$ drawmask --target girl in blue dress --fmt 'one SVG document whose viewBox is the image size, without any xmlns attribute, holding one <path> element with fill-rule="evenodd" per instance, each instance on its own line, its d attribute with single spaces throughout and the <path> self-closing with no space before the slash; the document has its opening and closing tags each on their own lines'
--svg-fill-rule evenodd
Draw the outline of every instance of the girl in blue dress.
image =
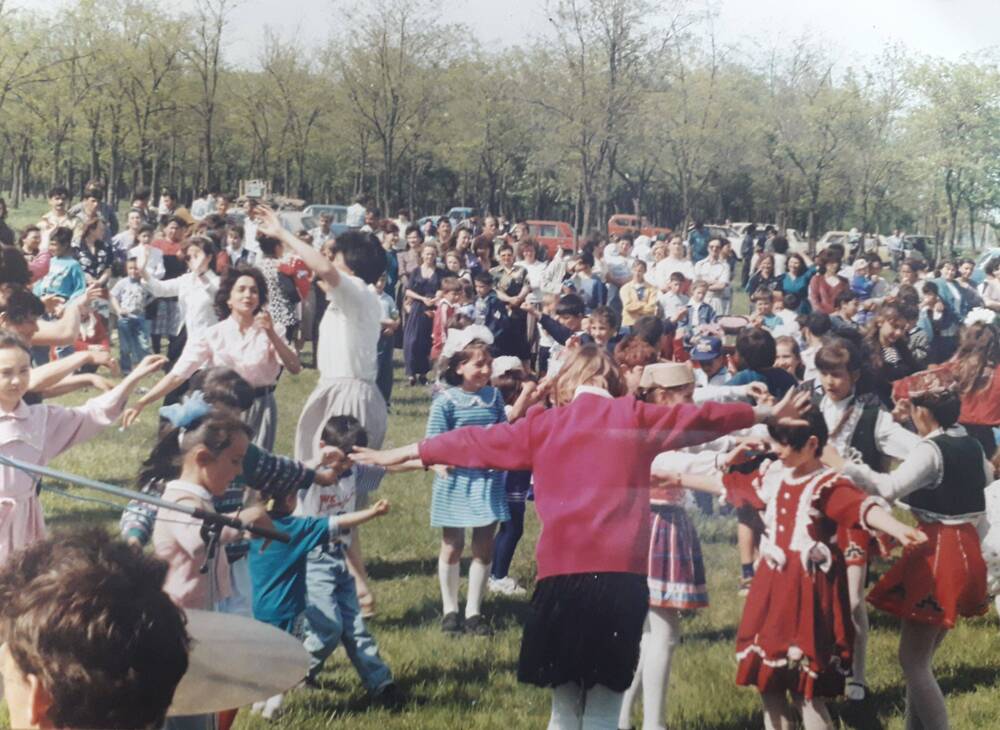
<svg viewBox="0 0 1000 730">
<path fill-rule="evenodd" d="M 455 634 L 463 632 L 484 635 L 491 632 L 481 613 L 481 604 L 490 571 L 496 523 L 510 520 L 503 471 L 460 468 L 453 468 L 446 476 L 436 475 L 433 486 L 431 513 L 431 525 L 442 528 L 442 541 L 438 567 L 443 607 L 442 631 Z M 504 402 L 499 391 L 490 386 L 492 359 L 489 351 L 494 339 L 487 327 L 472 325 L 462 330 L 450 329 L 442 356 L 442 377 L 449 387 L 439 393 L 431 404 L 426 433 L 427 437 L 469 425 L 482 426 L 506 422 Z M 472 528 L 472 557 L 464 624 L 460 617 L 458 600 L 460 560 L 464 546 L 465 528 Z"/>
</svg>

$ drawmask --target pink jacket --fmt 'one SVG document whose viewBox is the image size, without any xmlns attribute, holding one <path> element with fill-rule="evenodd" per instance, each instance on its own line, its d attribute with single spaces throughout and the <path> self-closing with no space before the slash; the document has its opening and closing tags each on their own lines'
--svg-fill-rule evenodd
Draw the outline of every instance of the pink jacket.
<svg viewBox="0 0 1000 730">
<path fill-rule="evenodd" d="M 650 464 L 655 456 L 664 451 L 710 441 L 727 433 L 753 425 L 755 419 L 750 405 L 710 403 L 702 406 L 653 406 L 629 397 L 613 398 L 604 390 L 581 387 L 571 404 L 553 409 L 532 408 L 524 418 L 512 424 L 461 428 L 422 441 L 419 448 L 424 463 L 533 472 L 536 507 L 543 528 L 537 546 L 538 578 L 576 573 L 607 572 L 647 573 L 650 520 L 649 499 Z"/>
</svg>

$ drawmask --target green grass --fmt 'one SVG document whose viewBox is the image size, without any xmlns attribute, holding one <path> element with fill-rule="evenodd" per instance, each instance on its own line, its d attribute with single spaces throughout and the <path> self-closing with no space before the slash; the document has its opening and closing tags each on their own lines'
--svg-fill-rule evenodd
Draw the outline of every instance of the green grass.
<svg viewBox="0 0 1000 730">
<path fill-rule="evenodd" d="M 237 728 L 309 728 L 348 727 L 364 730 L 428 728 L 541 728 L 548 722 L 548 693 L 516 683 L 515 672 L 526 599 L 487 597 L 485 611 L 498 629 L 493 638 L 445 638 L 438 629 L 440 608 L 436 569 L 439 534 L 429 527 L 430 475 L 420 472 L 386 478 L 382 491 L 394 504 L 391 513 L 363 527 L 364 545 L 380 612 L 370 627 L 407 700 L 399 712 L 370 708 L 357 676 L 342 650 L 333 653 L 321 678 L 323 689 L 291 692 L 284 716 L 270 724 L 241 712 Z M 735 522 L 729 518 L 695 519 L 704 547 L 712 606 L 685 619 L 684 638 L 676 654 L 669 695 L 669 727 L 735 730 L 763 726 L 757 692 L 734 686 L 733 642 L 742 604 L 735 592 L 738 570 L 735 546 Z M 1000 637 L 994 615 L 962 624 L 946 638 L 934 667 L 946 694 L 953 728 L 1000 728 Z M 874 698 L 865 715 L 851 714 L 845 702 L 832 706 L 840 727 L 902 729 L 903 684 L 896 658 L 897 622 L 883 614 L 873 613 L 868 668 Z M 154 412 L 148 410 L 135 428 L 123 433 L 114 428 L 59 458 L 53 467 L 120 484 L 128 484 L 153 443 Z M 425 390 L 397 384 L 386 447 L 407 443 L 422 436 L 429 399 Z M 118 509 L 82 503 L 45 492 L 42 497 L 49 526 L 56 531 L 84 523 L 115 527 Z M 316 372 L 310 369 L 297 377 L 284 377 L 279 389 L 280 426 L 276 451 L 290 454 L 298 411 L 316 381 Z M 529 506 L 525 534 L 511 571 L 522 584 L 531 584 L 534 574 L 533 551 L 539 528 L 534 511 Z M 65 400 L 79 403 L 83 395 Z"/>
</svg>

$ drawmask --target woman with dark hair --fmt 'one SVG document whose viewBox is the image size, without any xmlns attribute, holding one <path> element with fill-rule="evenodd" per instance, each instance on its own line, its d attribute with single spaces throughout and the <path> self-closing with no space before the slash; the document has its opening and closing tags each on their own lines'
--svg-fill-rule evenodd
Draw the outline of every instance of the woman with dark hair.
<svg viewBox="0 0 1000 730">
<path fill-rule="evenodd" d="M 16 234 L 14 230 L 7 224 L 6 220 L 8 212 L 7 204 L 4 198 L 0 197 L 0 243 L 10 246 L 15 245 Z"/>
<path fill-rule="evenodd" d="M 425 383 L 427 374 L 431 370 L 430 353 L 432 344 L 433 322 L 433 309 L 436 303 L 435 299 L 446 271 L 437 267 L 437 251 L 433 245 L 427 244 L 422 249 L 420 255 L 421 263 L 410 275 L 405 289 L 404 306 L 407 313 L 403 334 L 404 367 L 410 384 Z"/>
<path fill-rule="evenodd" d="M 105 242 L 105 225 L 102 219 L 96 218 L 83 225 L 79 241 L 74 244 L 75 257 L 83 269 L 88 284 L 97 283 L 103 285 L 107 283 L 110 278 L 113 253 L 110 246 Z"/>
<path fill-rule="evenodd" d="M 280 270 L 280 261 L 284 254 L 284 249 L 280 240 L 258 235 L 261 256 L 257 258 L 254 265 L 262 273 L 267 284 L 267 310 L 270 314 L 274 323 L 278 327 L 287 341 L 294 341 L 295 333 L 300 321 L 296 311 L 296 306 L 301 300 L 292 278 Z"/>
<path fill-rule="evenodd" d="M 811 279 L 808 286 L 808 299 L 813 309 L 826 314 L 832 314 L 836 308 L 835 300 L 839 293 L 849 290 L 850 285 L 847 279 L 839 275 L 842 258 L 834 249 L 828 248 L 819 253 L 816 260 L 819 271 Z"/>
<path fill-rule="evenodd" d="M 785 296 L 794 295 L 799 303 L 797 311 L 800 314 L 809 314 L 812 310 L 809 298 L 810 281 L 817 272 L 816 266 L 810 266 L 803 255 L 799 253 L 792 253 L 787 257 L 785 273 L 779 278 L 779 288 L 784 292 Z"/>
<path fill-rule="evenodd" d="M 780 287 L 780 278 L 776 275 L 775 264 L 775 256 L 771 254 L 762 254 L 756 263 L 756 267 L 745 288 L 748 295 L 752 297 L 757 291 L 772 291 Z"/>
<path fill-rule="evenodd" d="M 267 283 L 261 271 L 250 267 L 236 267 L 229 270 L 221 282 L 216 297 L 216 311 L 220 321 L 197 337 L 189 340 L 173 369 L 127 411 L 122 422 L 125 427 L 134 422 L 143 409 L 182 384 L 198 370 L 205 367 L 227 367 L 233 369 L 256 389 L 254 404 L 243 416 L 254 432 L 253 442 L 266 450 L 273 450 L 277 421 L 277 408 L 274 396 L 277 380 L 284 367 L 294 375 L 301 371 L 301 364 L 295 352 L 276 331 L 271 315 L 264 309 L 267 303 Z"/>
<path fill-rule="evenodd" d="M 403 292 L 408 288 L 411 275 L 421 264 L 421 254 L 424 242 L 424 236 L 419 227 L 415 225 L 409 225 L 405 231 L 406 250 L 397 254 L 398 264 L 398 278 Z"/>
</svg>

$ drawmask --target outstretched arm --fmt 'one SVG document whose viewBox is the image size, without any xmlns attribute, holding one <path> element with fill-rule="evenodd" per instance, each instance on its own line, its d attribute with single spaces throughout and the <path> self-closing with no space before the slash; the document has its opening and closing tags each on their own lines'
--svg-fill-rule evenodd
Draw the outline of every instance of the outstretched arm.
<svg viewBox="0 0 1000 730">
<path fill-rule="evenodd" d="M 285 248 L 291 251 L 297 256 L 302 259 L 318 278 L 332 288 L 337 287 L 340 283 L 340 273 L 329 259 L 311 245 L 301 240 L 284 229 L 273 210 L 266 206 L 258 205 L 255 209 L 255 217 L 259 231 L 270 237 L 280 240 Z"/>
</svg>

